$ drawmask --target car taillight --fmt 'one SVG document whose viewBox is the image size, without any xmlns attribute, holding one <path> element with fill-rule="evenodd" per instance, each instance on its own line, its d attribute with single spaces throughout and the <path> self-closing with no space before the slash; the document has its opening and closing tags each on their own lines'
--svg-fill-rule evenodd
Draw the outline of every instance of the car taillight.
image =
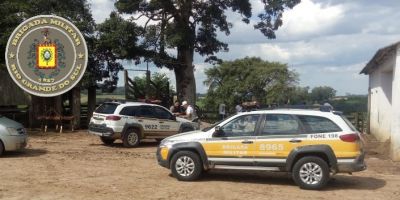
<svg viewBox="0 0 400 200">
<path fill-rule="evenodd" d="M 112 115 L 111 116 L 107 116 L 106 119 L 107 120 L 117 121 L 121 119 L 121 117 Z"/>
<path fill-rule="evenodd" d="M 359 140 L 360 139 L 357 133 L 352 133 L 350 134 L 341 135 L 340 138 L 340 139 L 345 142 L 354 142 Z"/>
</svg>

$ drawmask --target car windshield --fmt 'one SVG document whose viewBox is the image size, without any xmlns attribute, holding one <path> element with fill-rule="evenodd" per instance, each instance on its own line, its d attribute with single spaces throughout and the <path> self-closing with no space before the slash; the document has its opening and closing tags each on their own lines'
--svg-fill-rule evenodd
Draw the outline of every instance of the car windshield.
<svg viewBox="0 0 400 200">
<path fill-rule="evenodd" d="M 105 114 L 113 114 L 119 104 L 115 103 L 104 103 L 95 110 L 96 113 Z"/>
<path fill-rule="evenodd" d="M 206 132 L 213 128 L 222 122 L 224 120 L 221 120 L 217 122 L 201 130 L 204 132 Z"/>
</svg>

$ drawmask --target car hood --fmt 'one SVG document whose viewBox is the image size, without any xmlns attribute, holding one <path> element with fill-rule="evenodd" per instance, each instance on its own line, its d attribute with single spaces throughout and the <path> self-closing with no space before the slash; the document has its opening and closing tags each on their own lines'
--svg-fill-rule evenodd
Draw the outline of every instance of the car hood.
<svg viewBox="0 0 400 200">
<path fill-rule="evenodd" d="M 3 116 L 1 117 L 0 118 L 0 125 L 5 126 L 3 127 L 17 128 L 21 128 L 23 127 L 22 124 L 19 123 L 15 121 L 10 119 Z"/>
<path fill-rule="evenodd" d="M 167 140 L 174 141 L 186 141 L 195 140 L 199 140 L 207 138 L 209 134 L 208 132 L 204 132 L 200 130 L 197 130 L 193 131 L 177 134 L 166 138 L 162 141 L 169 141 Z"/>
<path fill-rule="evenodd" d="M 176 120 L 180 122 L 192 122 L 184 118 L 178 117 L 176 117 Z"/>
</svg>

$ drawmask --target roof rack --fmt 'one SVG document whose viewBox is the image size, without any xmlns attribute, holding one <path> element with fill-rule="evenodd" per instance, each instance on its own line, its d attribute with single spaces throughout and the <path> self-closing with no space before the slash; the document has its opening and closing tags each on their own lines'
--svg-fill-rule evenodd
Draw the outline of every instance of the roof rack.
<svg viewBox="0 0 400 200">
<path fill-rule="evenodd" d="M 283 106 L 273 107 L 258 109 L 261 110 L 269 110 L 286 109 L 293 109 L 310 110 L 318 110 L 322 112 L 331 112 L 333 111 L 333 107 L 332 106 L 322 105 L 285 105 Z"/>
</svg>

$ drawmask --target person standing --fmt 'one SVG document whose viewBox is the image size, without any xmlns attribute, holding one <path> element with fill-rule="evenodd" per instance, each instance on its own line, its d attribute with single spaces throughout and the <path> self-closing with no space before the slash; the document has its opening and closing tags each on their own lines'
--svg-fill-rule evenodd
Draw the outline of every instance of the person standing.
<svg viewBox="0 0 400 200">
<path fill-rule="evenodd" d="M 236 113 L 239 113 L 243 111 L 243 108 L 240 102 L 235 106 Z"/>
<path fill-rule="evenodd" d="M 175 115 L 180 115 L 178 114 L 182 113 L 182 111 L 179 101 L 175 101 L 174 106 L 173 104 L 170 108 L 170 112 L 174 114 Z"/>
<path fill-rule="evenodd" d="M 183 101 L 182 104 L 182 106 L 185 110 L 185 116 L 183 116 L 187 119 L 192 121 L 193 120 L 196 118 L 197 118 L 195 111 L 193 107 L 194 106 L 189 105 L 187 101 Z"/>
</svg>

